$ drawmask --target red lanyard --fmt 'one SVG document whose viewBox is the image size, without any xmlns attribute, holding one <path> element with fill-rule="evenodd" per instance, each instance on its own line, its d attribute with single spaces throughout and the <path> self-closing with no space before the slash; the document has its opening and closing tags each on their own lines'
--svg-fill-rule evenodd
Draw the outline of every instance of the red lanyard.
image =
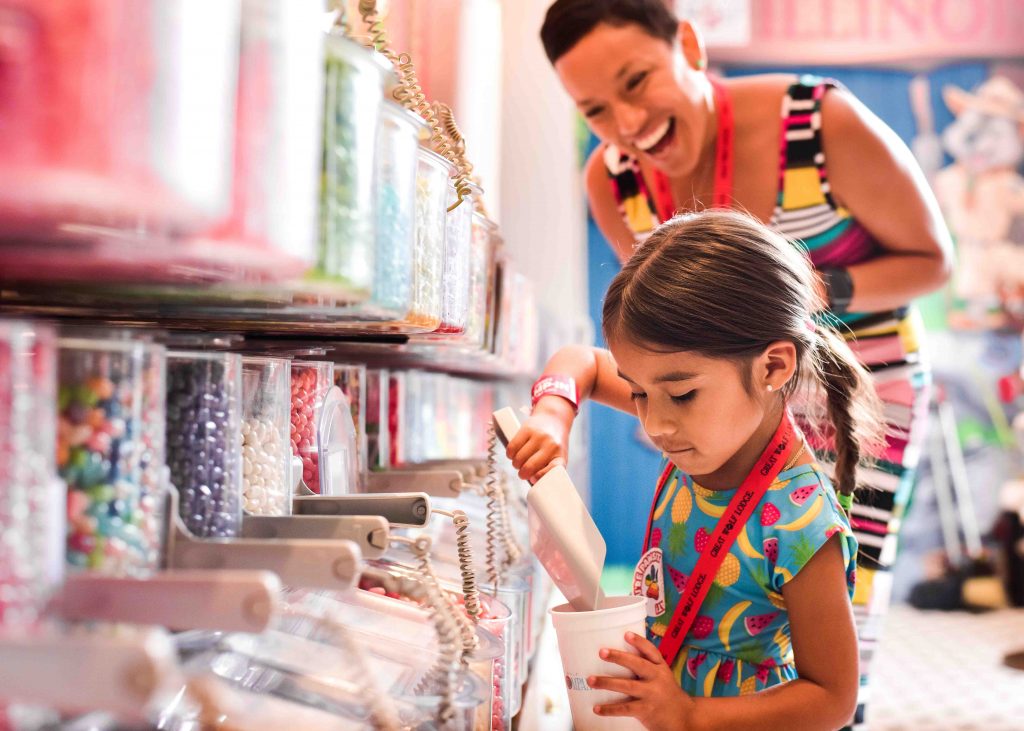
<svg viewBox="0 0 1024 731">
<path fill-rule="evenodd" d="M 715 148 L 715 161 L 713 199 L 712 207 L 726 209 L 731 208 L 734 135 L 734 120 L 731 99 L 723 83 L 710 75 L 709 80 L 712 85 L 717 116 L 717 134 Z M 655 169 L 654 173 L 655 193 L 655 202 L 659 219 L 664 222 L 673 216 L 675 206 L 668 177 L 662 171 Z"/>
<path fill-rule="evenodd" d="M 659 651 L 670 666 L 674 662 L 721 565 L 735 540 L 753 511 L 783 468 L 797 441 L 797 435 L 787 410 L 783 415 L 778 428 L 755 465 L 733 497 L 710 537 L 681 593 L 679 603 L 664 636 L 659 643 Z M 674 467 L 670 464 L 662 474 L 653 502 L 644 545 L 649 551 L 654 509 Z"/>
</svg>

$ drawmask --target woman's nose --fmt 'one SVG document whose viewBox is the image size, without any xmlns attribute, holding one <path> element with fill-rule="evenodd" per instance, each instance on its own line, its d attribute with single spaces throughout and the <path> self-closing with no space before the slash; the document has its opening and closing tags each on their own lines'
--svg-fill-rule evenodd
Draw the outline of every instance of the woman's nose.
<svg viewBox="0 0 1024 731">
<path fill-rule="evenodd" d="M 620 103 L 615 106 L 614 111 L 617 128 L 620 135 L 630 141 L 641 132 L 646 121 L 647 114 L 643 108 L 626 103 Z"/>
</svg>

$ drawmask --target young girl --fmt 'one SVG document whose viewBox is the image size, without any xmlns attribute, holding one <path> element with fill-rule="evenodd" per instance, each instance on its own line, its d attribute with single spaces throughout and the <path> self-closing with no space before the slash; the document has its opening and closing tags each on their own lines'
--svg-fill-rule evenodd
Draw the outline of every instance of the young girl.
<svg viewBox="0 0 1024 731">
<path fill-rule="evenodd" d="M 594 707 L 599 716 L 636 716 L 648 729 L 838 729 L 851 718 L 858 693 L 858 654 L 851 605 L 857 547 L 844 508 L 853 492 L 857 460 L 877 435 L 874 395 L 864 372 L 838 334 L 813 323 L 812 315 L 818 308 L 808 257 L 784 239 L 743 214 L 717 211 L 675 218 L 660 226 L 628 261 L 605 295 L 603 327 L 609 351 L 573 345 L 556 352 L 534 389 L 534 411 L 508 447 L 508 454 L 523 479 L 534 479 L 564 460 L 577 399 L 589 398 L 637 415 L 648 435 L 668 459 L 654 498 L 633 592 L 648 596 L 647 638 L 626 635 L 639 655 L 602 649 L 601 656 L 634 672 L 636 679 L 589 678 L 590 687 L 623 692 L 629 701 Z M 818 387 L 826 390 L 830 428 L 821 432 L 838 453 L 835 477 L 839 497 L 792 422 L 786 403 L 799 392 Z M 707 595 L 691 604 L 688 577 L 701 575 L 697 562 L 746 489 L 766 490 L 733 525 L 734 543 L 705 581 Z M 677 608 L 688 604 L 690 630 L 678 638 Z M 673 644 L 684 644 L 680 652 L 665 651 Z"/>
</svg>

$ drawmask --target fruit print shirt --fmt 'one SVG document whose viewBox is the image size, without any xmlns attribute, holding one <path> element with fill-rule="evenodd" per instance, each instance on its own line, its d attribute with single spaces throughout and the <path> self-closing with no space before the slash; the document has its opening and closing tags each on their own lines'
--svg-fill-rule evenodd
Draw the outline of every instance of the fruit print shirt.
<svg viewBox="0 0 1024 731">
<path fill-rule="evenodd" d="M 700 697 L 745 695 L 797 678 L 790 638 L 789 620 L 781 590 L 834 534 L 842 534 L 842 548 L 850 596 L 854 587 L 857 544 L 830 481 L 817 464 L 803 464 L 781 472 L 752 514 L 726 557 L 672 668 L 677 680 L 687 693 Z M 665 611 L 647 620 L 647 637 L 657 644 L 666 631 L 685 581 L 735 490 L 710 491 L 694 483 L 691 477 L 675 468 L 654 511 L 650 547 L 660 547 L 663 553 L 662 583 L 665 593 Z"/>
</svg>

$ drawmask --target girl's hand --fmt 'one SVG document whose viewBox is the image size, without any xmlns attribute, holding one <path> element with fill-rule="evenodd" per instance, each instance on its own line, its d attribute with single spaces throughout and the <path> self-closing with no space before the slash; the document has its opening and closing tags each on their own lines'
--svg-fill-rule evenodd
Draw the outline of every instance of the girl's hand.
<svg viewBox="0 0 1024 731">
<path fill-rule="evenodd" d="M 532 414 L 523 424 L 513 439 L 509 442 L 506 453 L 522 479 L 533 482 L 558 465 L 565 466 L 568 461 L 568 451 L 569 435 L 576 412 L 569 402 L 557 396 L 545 396 L 539 400 Z"/>
<path fill-rule="evenodd" d="M 595 706 L 594 711 L 597 715 L 610 717 L 619 716 L 629 716 L 637 718 L 644 727 L 652 731 L 683 731 L 691 725 L 695 705 L 694 700 L 680 688 L 670 668 L 666 663 L 655 645 L 644 637 L 627 632 L 624 639 L 641 654 L 637 655 L 628 652 L 606 649 L 600 651 L 600 658 L 632 671 L 637 678 L 590 677 L 587 682 L 592 688 L 614 691 L 633 696 L 630 700 L 617 703 Z"/>
</svg>

